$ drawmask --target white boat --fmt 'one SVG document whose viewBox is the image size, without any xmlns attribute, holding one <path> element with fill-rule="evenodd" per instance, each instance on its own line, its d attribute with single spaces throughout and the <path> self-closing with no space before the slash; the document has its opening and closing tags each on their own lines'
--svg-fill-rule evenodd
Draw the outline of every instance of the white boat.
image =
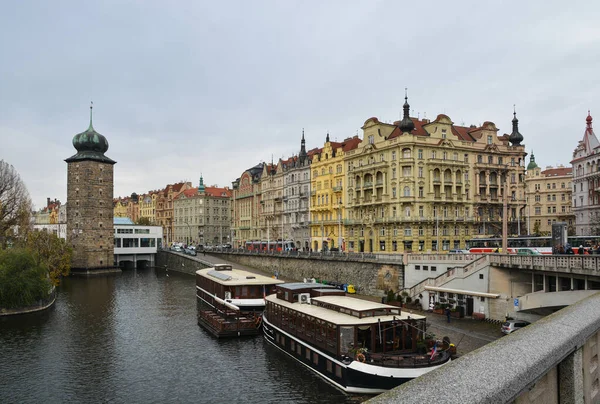
<svg viewBox="0 0 600 404">
<path fill-rule="evenodd" d="M 287 283 L 276 286 L 277 293 L 266 297 L 266 308 L 263 317 L 263 332 L 267 341 L 319 375 L 338 388 L 348 393 L 377 394 L 386 391 L 443 365 L 450 360 L 450 352 L 436 348 L 428 352 L 425 339 L 425 316 L 403 313 L 398 307 L 346 296 L 343 291 L 324 285 L 309 283 Z"/>
<path fill-rule="evenodd" d="M 212 267 L 196 271 L 196 286 L 198 323 L 217 337 L 228 337 L 259 334 L 259 330 L 262 323 L 262 316 L 265 306 L 265 296 L 275 292 L 275 285 L 284 282 L 280 280 L 238 269 L 234 269 L 230 264 L 219 264 Z"/>
</svg>

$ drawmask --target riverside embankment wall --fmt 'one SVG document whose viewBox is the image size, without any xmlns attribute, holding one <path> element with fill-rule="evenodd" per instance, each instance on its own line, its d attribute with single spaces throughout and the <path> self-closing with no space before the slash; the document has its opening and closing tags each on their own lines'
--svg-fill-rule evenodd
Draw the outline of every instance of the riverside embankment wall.
<svg viewBox="0 0 600 404">
<path fill-rule="evenodd" d="M 195 257 L 183 255 L 184 254 L 171 253 L 167 251 L 159 251 L 156 255 L 156 267 L 163 268 L 170 270 L 184 273 L 194 275 L 197 270 L 209 267 L 210 266 L 210 262 L 204 260 L 199 257 Z"/>
<path fill-rule="evenodd" d="M 336 259 L 321 259 L 314 257 L 282 257 L 262 255 L 248 255 L 220 253 L 214 255 L 222 259 L 258 270 L 268 275 L 277 275 L 281 278 L 300 281 L 306 278 L 313 278 L 344 283 L 353 284 L 360 293 L 369 295 L 382 296 L 389 290 L 397 291 L 403 288 L 404 282 L 404 272 L 402 264 L 384 263 L 373 261 L 348 261 Z M 210 261 L 201 255 L 193 257 L 166 251 L 158 251 L 155 266 L 193 275 L 196 270 L 211 266 Z"/>
<path fill-rule="evenodd" d="M 296 280 L 302 280 L 306 278 L 313 278 L 350 284 L 354 285 L 360 293 L 375 296 L 384 295 L 388 289 L 397 291 L 403 288 L 404 282 L 403 264 L 382 263 L 374 261 L 348 261 L 341 259 L 327 259 L 312 257 L 273 256 L 263 255 L 248 255 L 219 253 L 218 256 L 228 261 L 257 269 L 268 274 L 273 275 L 277 272 L 280 278 Z"/>
</svg>

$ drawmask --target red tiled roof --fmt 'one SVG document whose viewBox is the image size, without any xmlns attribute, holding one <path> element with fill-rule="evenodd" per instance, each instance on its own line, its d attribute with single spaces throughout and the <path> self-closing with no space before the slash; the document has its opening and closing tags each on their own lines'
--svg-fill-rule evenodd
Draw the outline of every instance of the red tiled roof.
<svg viewBox="0 0 600 404">
<path fill-rule="evenodd" d="M 185 190 L 178 195 L 175 199 L 178 199 L 182 194 L 186 196 L 187 197 L 192 197 L 198 194 L 198 188 L 193 188 Z"/>
<path fill-rule="evenodd" d="M 566 167 L 562 168 L 555 168 L 547 169 L 541 172 L 542 175 L 547 176 L 567 176 L 572 174 L 572 168 L 570 167 Z"/>
<path fill-rule="evenodd" d="M 344 152 L 346 152 L 357 148 L 359 143 L 363 142 L 362 141 L 358 136 L 354 136 L 354 137 L 347 139 L 344 140 L 341 145 Z"/>
<path fill-rule="evenodd" d="M 231 198 L 232 194 L 232 191 L 228 188 L 210 187 L 206 187 L 205 190 L 205 194 L 214 197 L 224 197 Z"/>
</svg>

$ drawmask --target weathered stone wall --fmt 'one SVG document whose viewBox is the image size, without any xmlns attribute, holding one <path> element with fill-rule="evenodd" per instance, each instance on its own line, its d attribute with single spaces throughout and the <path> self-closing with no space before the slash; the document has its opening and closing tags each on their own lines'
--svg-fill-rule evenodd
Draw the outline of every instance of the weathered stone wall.
<svg viewBox="0 0 600 404">
<path fill-rule="evenodd" d="M 114 262 L 114 250 L 113 237 L 114 233 L 113 216 L 113 165 L 96 161 L 85 161 L 68 162 L 67 185 L 67 242 L 73 247 L 72 270 L 92 269 L 112 267 Z"/>
<path fill-rule="evenodd" d="M 223 259 L 260 270 L 268 274 L 274 275 L 276 271 L 281 279 L 300 280 L 304 278 L 313 278 L 350 284 L 354 285 L 360 293 L 370 295 L 382 295 L 388 290 L 398 291 L 403 288 L 404 278 L 403 264 L 385 264 L 374 262 L 364 262 L 333 260 L 314 258 L 309 258 L 244 255 L 230 254 L 219 254 Z"/>
<path fill-rule="evenodd" d="M 156 255 L 156 266 L 160 268 L 165 268 L 169 270 L 185 273 L 192 275 L 194 275 L 197 270 L 209 267 L 209 263 L 200 259 L 192 259 L 192 257 L 163 251 L 159 251 Z"/>
</svg>

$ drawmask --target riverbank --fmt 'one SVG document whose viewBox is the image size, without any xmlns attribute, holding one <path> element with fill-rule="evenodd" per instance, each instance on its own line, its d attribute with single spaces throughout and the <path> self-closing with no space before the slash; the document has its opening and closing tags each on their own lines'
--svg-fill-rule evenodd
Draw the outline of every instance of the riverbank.
<svg viewBox="0 0 600 404">
<path fill-rule="evenodd" d="M 38 305 L 12 309 L 0 308 L 0 317 L 9 316 L 28 314 L 43 311 L 48 309 L 54 305 L 56 301 L 56 288 L 51 293 L 50 297 L 42 301 Z"/>
</svg>

